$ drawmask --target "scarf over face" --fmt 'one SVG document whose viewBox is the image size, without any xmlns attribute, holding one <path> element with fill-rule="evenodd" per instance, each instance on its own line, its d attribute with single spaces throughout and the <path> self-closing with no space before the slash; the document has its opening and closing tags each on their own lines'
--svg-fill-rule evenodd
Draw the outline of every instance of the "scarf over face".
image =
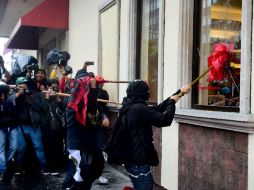
<svg viewBox="0 0 254 190">
<path fill-rule="evenodd" d="M 121 109 L 120 110 L 120 115 L 127 111 L 131 106 L 132 105 L 137 103 L 141 103 L 147 105 L 147 102 L 149 98 L 149 87 L 147 83 L 145 81 L 141 80 L 136 80 L 132 82 L 131 82 L 128 87 L 126 91 L 127 95 L 128 96 L 123 99 L 123 105 Z"/>
</svg>

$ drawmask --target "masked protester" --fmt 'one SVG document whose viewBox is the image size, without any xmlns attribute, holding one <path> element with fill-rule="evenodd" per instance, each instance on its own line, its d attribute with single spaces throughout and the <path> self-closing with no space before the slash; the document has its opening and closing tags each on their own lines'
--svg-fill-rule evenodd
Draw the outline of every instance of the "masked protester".
<svg viewBox="0 0 254 190">
<path fill-rule="evenodd" d="M 77 189 L 88 190 L 91 188 L 93 182 L 100 176 L 104 166 L 104 161 L 101 150 L 101 145 L 99 140 L 97 139 L 101 137 L 100 135 L 103 125 L 107 125 L 108 127 L 108 123 L 103 121 L 105 118 L 103 114 L 98 112 L 97 105 L 97 95 L 96 80 L 89 76 L 77 79 L 77 83 L 70 99 L 66 110 L 67 126 L 67 148 L 70 155 L 69 157 L 73 160 L 76 166 L 74 177 Z"/>
<path fill-rule="evenodd" d="M 175 114 L 175 104 L 180 98 L 184 94 L 188 93 L 191 87 L 186 87 L 178 91 L 175 95 L 171 96 L 165 100 L 160 104 L 156 106 L 148 106 L 147 102 L 149 98 L 149 86 L 145 81 L 137 80 L 131 83 L 130 83 L 126 91 L 128 96 L 123 99 L 123 105 L 119 113 L 119 118 L 125 117 L 125 124 L 127 128 L 129 140 L 128 142 L 129 146 L 129 150 L 128 155 L 124 164 L 133 184 L 135 190 L 153 190 L 153 177 L 151 171 L 151 167 L 158 165 L 159 162 L 156 150 L 155 150 L 153 142 L 153 133 L 152 126 L 161 127 L 170 126 Z"/>
<path fill-rule="evenodd" d="M 8 101 L 9 89 L 9 88 L 5 83 L 1 82 L 0 83 L 0 174 L 4 181 L 8 181 L 8 174 L 11 168 L 9 167 L 14 164 L 13 163 L 13 159 L 16 152 L 18 143 L 17 140 L 18 134 L 17 125 L 14 115 L 15 117 L 15 110 L 10 101 Z"/>
<path fill-rule="evenodd" d="M 17 156 L 17 160 L 16 158 L 17 165 L 22 166 L 23 164 L 25 153 L 27 143 L 31 141 L 33 147 L 37 158 L 39 163 L 39 168 L 43 173 L 45 169 L 45 157 L 43 148 L 41 131 L 40 127 L 42 126 L 44 121 L 42 121 L 41 114 L 49 111 L 48 109 L 44 95 L 42 92 L 36 92 L 36 90 L 32 90 L 29 81 L 26 77 L 19 77 L 16 81 L 17 91 L 13 93 L 10 97 L 12 104 L 15 108 L 18 116 L 19 128 L 19 134 Z"/>
</svg>

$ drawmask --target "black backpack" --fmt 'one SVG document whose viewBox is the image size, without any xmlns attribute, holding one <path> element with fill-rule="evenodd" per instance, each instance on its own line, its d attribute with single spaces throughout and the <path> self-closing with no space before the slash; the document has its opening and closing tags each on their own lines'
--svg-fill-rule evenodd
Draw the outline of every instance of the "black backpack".
<svg viewBox="0 0 254 190">
<path fill-rule="evenodd" d="M 104 146 L 103 149 L 104 152 L 106 152 L 108 157 L 107 158 L 109 164 L 114 164 L 121 165 L 127 162 L 128 160 L 128 156 L 130 153 L 130 147 L 131 145 L 128 130 L 126 119 L 126 114 L 122 114 L 124 115 L 118 117 L 114 125 L 108 141 Z"/>
</svg>

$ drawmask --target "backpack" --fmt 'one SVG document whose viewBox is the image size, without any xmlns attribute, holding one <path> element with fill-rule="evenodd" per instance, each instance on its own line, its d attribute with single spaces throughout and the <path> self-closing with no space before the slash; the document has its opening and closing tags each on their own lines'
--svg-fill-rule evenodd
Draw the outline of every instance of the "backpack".
<svg viewBox="0 0 254 190">
<path fill-rule="evenodd" d="M 114 125 L 108 141 L 104 146 L 103 149 L 104 153 L 105 151 L 107 155 L 107 160 L 109 164 L 114 164 L 121 165 L 127 162 L 128 161 L 128 157 L 130 150 L 130 141 L 126 119 L 126 114 L 123 115 L 118 117 Z"/>
</svg>

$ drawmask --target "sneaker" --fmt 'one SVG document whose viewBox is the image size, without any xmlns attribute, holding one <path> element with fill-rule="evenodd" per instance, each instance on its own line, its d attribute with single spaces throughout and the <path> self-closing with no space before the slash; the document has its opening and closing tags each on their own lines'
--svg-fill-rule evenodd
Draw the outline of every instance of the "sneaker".
<svg viewBox="0 0 254 190">
<path fill-rule="evenodd" d="M 48 170 L 46 169 L 42 169 L 41 172 L 43 175 L 49 175 L 50 174 Z"/>
<path fill-rule="evenodd" d="M 15 174 L 15 176 L 19 176 L 23 174 L 20 172 L 15 172 L 14 176 Z"/>
<path fill-rule="evenodd" d="M 59 172 L 50 172 L 51 177 L 52 176 L 56 176 L 60 174 Z"/>
<path fill-rule="evenodd" d="M 104 185 L 108 184 L 108 179 L 103 176 L 100 176 L 98 179 L 98 181 L 99 183 Z"/>
<path fill-rule="evenodd" d="M 79 164 L 76 158 L 71 155 L 69 155 L 69 160 L 70 158 L 77 167 Z"/>
</svg>

